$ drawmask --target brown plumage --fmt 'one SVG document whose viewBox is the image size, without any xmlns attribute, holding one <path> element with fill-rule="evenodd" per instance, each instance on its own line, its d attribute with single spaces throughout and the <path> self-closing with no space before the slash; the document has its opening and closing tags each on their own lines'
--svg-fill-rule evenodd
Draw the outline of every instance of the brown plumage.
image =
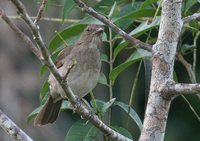
<svg viewBox="0 0 200 141">
<path fill-rule="evenodd" d="M 60 74 L 64 77 L 68 71 L 68 70 L 75 60 L 77 63 L 71 68 L 69 73 L 66 79 L 67 83 L 70 87 L 72 89 L 73 93 L 81 97 L 85 96 L 87 94 L 96 86 L 100 71 L 101 65 L 99 47 L 102 42 L 102 36 L 103 30 L 100 26 L 96 25 L 89 25 L 85 29 L 77 43 L 69 47 L 64 49 L 59 55 L 56 62 L 56 66 Z M 51 73 L 48 80 L 50 87 L 50 95 L 48 99 L 45 103 L 42 109 L 36 117 L 34 121 L 34 125 L 40 126 L 45 124 L 52 123 L 57 119 L 63 99 L 66 99 L 66 96 L 63 90 L 60 86 L 57 81 Z"/>
</svg>

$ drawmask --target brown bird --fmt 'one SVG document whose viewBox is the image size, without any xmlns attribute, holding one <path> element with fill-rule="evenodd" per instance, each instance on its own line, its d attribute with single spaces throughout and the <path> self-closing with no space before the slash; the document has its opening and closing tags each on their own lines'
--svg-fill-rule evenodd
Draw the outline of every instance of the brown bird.
<svg viewBox="0 0 200 141">
<path fill-rule="evenodd" d="M 88 25 L 85 29 L 77 43 L 64 49 L 59 55 L 55 64 L 61 76 L 64 77 L 69 87 L 72 89 L 73 93 L 81 98 L 88 94 L 92 89 L 96 86 L 100 72 L 101 67 L 100 54 L 99 48 L 102 43 L 102 38 L 103 28 L 98 25 Z M 36 117 L 34 121 L 34 125 L 40 126 L 45 124 L 52 123 L 57 119 L 63 99 L 66 99 L 66 95 L 61 87 L 58 83 L 54 76 L 50 74 L 48 81 L 49 82 L 50 94 L 47 100 L 42 109 Z"/>
</svg>

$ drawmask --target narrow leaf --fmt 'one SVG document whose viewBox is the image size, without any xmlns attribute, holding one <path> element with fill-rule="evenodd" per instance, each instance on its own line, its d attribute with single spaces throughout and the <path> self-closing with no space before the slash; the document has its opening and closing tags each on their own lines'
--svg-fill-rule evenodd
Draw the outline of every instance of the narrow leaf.
<svg viewBox="0 0 200 141">
<path fill-rule="evenodd" d="M 108 62 L 108 56 L 105 54 L 101 54 L 101 61 L 106 62 Z"/>
<path fill-rule="evenodd" d="M 128 67 L 137 61 L 147 57 L 150 57 L 151 55 L 151 53 L 145 50 L 141 49 L 137 49 L 134 53 L 133 51 L 133 55 L 132 53 L 131 56 L 123 63 L 118 66 L 112 70 L 112 71 L 109 75 L 110 80 L 115 81 L 115 80 L 120 73 Z"/>
<path fill-rule="evenodd" d="M 96 113 L 101 113 L 105 112 L 102 110 L 105 103 L 104 101 L 99 100 L 95 99 L 95 101 L 93 100 L 90 101 L 90 105 L 91 104 L 93 108 L 98 108 L 94 110 L 96 110 Z M 95 106 L 95 104 L 96 104 L 96 105 Z"/>
<path fill-rule="evenodd" d="M 95 141 L 97 135 L 99 131 L 97 128 L 90 123 L 86 123 L 86 122 L 82 120 L 78 120 L 80 121 L 75 122 L 69 130 L 66 136 L 65 141 Z"/>
<path fill-rule="evenodd" d="M 42 105 L 40 106 L 30 113 L 27 117 L 27 122 L 30 123 L 30 120 L 31 122 L 33 118 L 39 113 L 42 108 Z"/>
<path fill-rule="evenodd" d="M 49 48 L 52 53 L 54 50 L 62 45 L 63 41 L 59 36 L 63 36 L 61 37 L 65 40 L 66 40 L 72 37 L 79 35 L 83 30 L 86 25 L 85 25 L 77 24 L 79 25 L 74 25 L 67 28 L 60 32 L 59 31 L 59 35 L 58 34 L 55 36 L 54 36 L 49 45 Z"/>
<path fill-rule="evenodd" d="M 40 69 L 39 76 L 41 77 L 47 72 L 48 68 L 44 65 L 42 65 L 42 67 Z"/>
<path fill-rule="evenodd" d="M 134 11 L 122 16 L 120 16 L 116 18 L 115 18 L 114 22 L 115 22 L 126 19 L 134 19 L 144 17 L 153 17 L 156 11 L 155 9 L 139 9 L 141 10 Z M 161 13 L 157 14 L 160 15 L 160 14 Z"/>
<path fill-rule="evenodd" d="M 158 1 L 159 0 L 145 0 L 142 5 L 141 8 L 142 9 L 143 9 L 152 4 Z"/>
<path fill-rule="evenodd" d="M 102 110 L 104 113 L 112 106 L 116 99 L 117 98 L 112 98 L 111 100 L 107 102 L 103 105 Z"/>
<path fill-rule="evenodd" d="M 149 24 L 148 21 L 145 22 L 139 25 L 139 26 L 129 33 L 131 36 L 138 37 L 143 34 L 150 30 L 151 30 L 159 26 L 160 22 L 160 17 L 156 17 L 154 21 L 153 22 Z M 115 59 L 120 52 L 129 44 L 123 40 L 115 49 L 113 54 L 114 56 L 114 61 Z"/>
<path fill-rule="evenodd" d="M 131 32 L 129 33 L 131 36 L 138 37 L 143 34 L 152 29 L 159 26 L 160 22 L 160 17 L 156 17 L 154 21 L 151 21 L 153 22 L 149 24 L 148 21 L 145 21 L 145 22 L 141 24 Z"/>
<path fill-rule="evenodd" d="M 49 84 L 47 80 L 45 80 L 42 87 L 40 91 L 40 100 L 41 102 L 47 93 L 48 93 L 49 89 Z"/>
<path fill-rule="evenodd" d="M 133 139 L 131 133 L 126 129 L 122 127 L 115 126 L 111 126 L 111 128 L 112 128 L 119 133 L 130 139 Z"/>
<path fill-rule="evenodd" d="M 65 0 L 64 6 L 63 9 L 63 14 L 62 16 L 63 22 L 64 20 L 69 14 L 75 5 L 74 1 L 72 0 Z"/>
<path fill-rule="evenodd" d="M 108 18 L 111 18 L 115 10 L 116 6 L 116 1 L 115 1 L 109 13 Z"/>
<path fill-rule="evenodd" d="M 107 85 L 108 84 L 106 76 L 105 77 L 104 73 L 100 73 L 99 80 L 98 78 L 98 83 L 105 85 Z"/>
<path fill-rule="evenodd" d="M 115 49 L 113 55 L 114 60 L 115 60 L 117 56 L 128 44 L 128 43 L 123 40 Z"/>
<path fill-rule="evenodd" d="M 141 120 L 135 111 L 131 108 L 130 111 L 129 116 L 130 114 L 131 119 L 136 123 L 140 130 L 141 132 L 142 128 L 142 124 Z M 118 106 L 123 109 L 127 114 L 129 110 L 129 105 L 126 104 L 118 101 L 117 101 L 113 103 L 115 104 L 114 105 Z"/>
</svg>

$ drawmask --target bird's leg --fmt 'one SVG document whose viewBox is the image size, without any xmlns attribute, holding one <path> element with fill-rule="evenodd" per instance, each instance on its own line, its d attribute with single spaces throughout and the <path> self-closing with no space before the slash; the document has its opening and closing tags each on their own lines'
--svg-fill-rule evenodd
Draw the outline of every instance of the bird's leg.
<svg viewBox="0 0 200 141">
<path fill-rule="evenodd" d="M 95 112 L 88 102 L 83 98 L 80 99 L 83 101 L 84 106 L 88 109 L 89 109 L 90 118 L 86 121 L 86 125 L 88 123 L 90 119 L 92 119 L 95 114 Z"/>
</svg>

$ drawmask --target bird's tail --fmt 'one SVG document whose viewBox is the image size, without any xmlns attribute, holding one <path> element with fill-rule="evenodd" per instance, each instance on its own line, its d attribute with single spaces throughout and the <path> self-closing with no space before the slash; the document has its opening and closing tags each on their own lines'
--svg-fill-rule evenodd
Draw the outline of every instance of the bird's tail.
<svg viewBox="0 0 200 141">
<path fill-rule="evenodd" d="M 53 100 L 53 99 L 50 95 L 48 99 L 41 110 L 36 117 L 34 121 L 34 125 L 36 126 L 40 126 L 45 125 L 49 123 L 53 123 L 57 118 L 61 107 L 62 101 L 63 100 L 60 100 L 54 103 Z"/>
</svg>

